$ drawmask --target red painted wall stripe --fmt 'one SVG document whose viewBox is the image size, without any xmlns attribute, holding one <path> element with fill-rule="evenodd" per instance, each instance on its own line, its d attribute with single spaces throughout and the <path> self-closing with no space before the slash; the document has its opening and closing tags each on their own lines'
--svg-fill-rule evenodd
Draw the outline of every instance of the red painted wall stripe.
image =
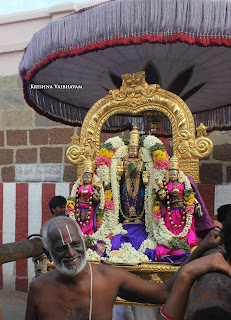
<svg viewBox="0 0 231 320">
<path fill-rule="evenodd" d="M 15 237 L 15 241 L 19 241 L 24 240 L 27 238 L 28 234 L 28 183 L 17 183 L 16 186 L 16 222 L 15 231 L 16 229 Z M 21 259 L 23 260 L 16 261 L 16 290 L 21 291 L 27 291 L 28 287 L 28 274 L 27 259 Z"/>
<path fill-rule="evenodd" d="M 42 225 L 48 220 L 52 217 L 52 215 L 49 208 L 49 202 L 51 199 L 51 198 L 55 196 L 55 186 L 57 185 L 50 183 L 44 183 L 42 187 Z"/>
<path fill-rule="evenodd" d="M 207 184 L 198 184 L 197 186 L 200 193 L 203 199 L 207 209 L 211 217 L 215 216 L 214 215 L 214 211 L 215 193 L 215 185 Z"/>
<path fill-rule="evenodd" d="M 3 183 L 0 183 L 0 243 L 2 244 L 3 225 Z M 0 289 L 3 289 L 3 278 L 2 265 L 0 265 Z"/>
</svg>

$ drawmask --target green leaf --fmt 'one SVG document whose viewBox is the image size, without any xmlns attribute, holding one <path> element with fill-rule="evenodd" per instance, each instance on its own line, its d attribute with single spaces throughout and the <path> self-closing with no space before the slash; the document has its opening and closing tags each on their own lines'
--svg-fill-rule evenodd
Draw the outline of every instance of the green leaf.
<svg viewBox="0 0 231 320">
<path fill-rule="evenodd" d="M 104 148 L 110 151 L 114 151 L 115 149 L 110 142 L 106 142 L 108 143 L 104 143 L 101 148 Z"/>
<path fill-rule="evenodd" d="M 190 254 L 191 252 L 191 250 L 189 246 L 184 239 L 180 239 L 175 237 L 173 237 L 171 241 L 168 242 L 169 246 L 169 248 L 173 249 L 174 250 L 179 250 L 179 249 L 187 254 Z"/>
<path fill-rule="evenodd" d="M 123 135 L 119 136 L 125 145 L 128 145 L 129 143 L 129 138 L 125 136 L 121 136 Z"/>
<path fill-rule="evenodd" d="M 87 248 L 89 248 L 94 244 L 94 240 L 91 236 L 87 235 L 84 235 L 85 245 L 86 243 Z"/>
</svg>

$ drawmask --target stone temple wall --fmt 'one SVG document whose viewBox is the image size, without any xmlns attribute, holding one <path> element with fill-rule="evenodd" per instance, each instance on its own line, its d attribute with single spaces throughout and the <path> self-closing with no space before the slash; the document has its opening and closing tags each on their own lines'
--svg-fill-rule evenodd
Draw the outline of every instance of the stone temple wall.
<svg viewBox="0 0 231 320">
<path fill-rule="evenodd" d="M 0 77 L 0 168 L 0 182 L 13 182 L 17 181 L 17 176 L 15 172 L 18 165 L 25 165 L 34 164 L 38 165 L 59 164 L 60 174 L 58 179 L 57 176 L 55 182 L 71 182 L 75 180 L 77 175 L 76 168 L 67 162 L 66 157 L 66 149 L 71 145 L 71 136 L 76 132 L 79 136 L 81 128 L 61 124 L 50 120 L 45 117 L 40 115 L 27 105 L 24 99 L 22 90 L 18 75 Z M 101 140 L 104 141 L 113 135 L 107 134 L 102 134 Z M 45 180 L 48 181 L 55 181 L 53 180 Z"/>
</svg>

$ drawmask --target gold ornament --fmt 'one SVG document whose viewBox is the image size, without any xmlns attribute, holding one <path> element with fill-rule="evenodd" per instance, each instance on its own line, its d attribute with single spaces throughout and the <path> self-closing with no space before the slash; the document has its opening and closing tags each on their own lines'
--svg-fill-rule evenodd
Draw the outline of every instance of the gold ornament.
<svg viewBox="0 0 231 320">
<path fill-rule="evenodd" d="M 169 170 L 170 170 L 174 169 L 179 170 L 179 166 L 178 159 L 176 156 L 172 156 L 170 159 L 170 163 Z"/>
<path fill-rule="evenodd" d="M 149 183 L 149 179 L 150 175 L 148 171 L 143 171 L 142 176 L 143 181 L 144 185 L 147 185 Z"/>
<path fill-rule="evenodd" d="M 119 162 L 118 160 L 117 168 L 118 178 L 117 176 L 118 180 L 121 180 L 121 176 L 123 175 L 123 162 L 121 159 Z"/>
<path fill-rule="evenodd" d="M 92 173 L 93 175 L 94 171 L 93 162 L 92 163 L 91 159 L 87 159 L 84 164 L 84 173 L 86 172 L 88 173 Z"/>
<path fill-rule="evenodd" d="M 130 133 L 130 137 L 129 146 L 139 146 L 139 138 L 140 134 L 138 130 L 136 124 L 133 128 L 133 129 Z"/>
<path fill-rule="evenodd" d="M 160 200 L 164 200 L 166 196 L 166 191 L 163 189 L 161 189 L 158 193 Z"/>
</svg>

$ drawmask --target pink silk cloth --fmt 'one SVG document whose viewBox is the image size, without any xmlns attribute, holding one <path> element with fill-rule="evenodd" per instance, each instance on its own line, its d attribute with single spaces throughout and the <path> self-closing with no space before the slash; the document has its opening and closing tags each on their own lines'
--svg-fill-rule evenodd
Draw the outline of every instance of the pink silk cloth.
<svg viewBox="0 0 231 320">
<path fill-rule="evenodd" d="M 91 235 L 94 233 L 93 224 L 93 219 L 95 208 L 95 207 L 92 203 L 91 208 L 91 210 L 89 223 L 84 226 L 85 225 L 82 225 L 77 221 L 83 234 L 86 235 Z M 78 195 L 84 198 L 89 199 L 94 187 L 93 185 L 87 185 L 83 186 L 80 186 L 78 190 Z M 86 220 L 87 215 L 89 208 L 89 203 L 84 203 L 79 201 L 79 209 L 81 220 L 84 223 Z M 87 194 L 83 195 L 81 193 L 83 189 L 88 189 L 88 190 Z M 82 217 L 85 216 L 84 218 Z"/>
<path fill-rule="evenodd" d="M 171 255 L 177 255 L 184 254 L 186 253 L 180 250 L 175 250 L 168 248 L 163 245 L 158 244 L 156 248 L 156 255 L 157 259 L 161 258 L 162 256 Z M 174 198 L 175 197 L 170 195 L 170 207 L 171 217 L 174 224 L 179 225 L 181 224 L 182 220 L 183 212 L 183 208 L 181 207 L 171 207 L 171 202 Z M 194 216 L 192 219 L 192 224 L 185 238 L 188 245 L 192 248 L 197 245 L 197 241 L 195 229 L 194 224 Z M 182 232 L 185 226 L 186 220 L 185 221 L 183 225 L 179 229 L 170 223 L 168 211 L 167 210 L 164 219 L 167 229 L 176 235 Z M 183 183 L 175 185 L 172 185 L 170 182 L 166 184 L 168 189 L 169 195 L 173 188 L 177 188 L 179 191 L 179 195 L 177 196 L 183 196 L 184 192 L 184 185 Z"/>
</svg>

